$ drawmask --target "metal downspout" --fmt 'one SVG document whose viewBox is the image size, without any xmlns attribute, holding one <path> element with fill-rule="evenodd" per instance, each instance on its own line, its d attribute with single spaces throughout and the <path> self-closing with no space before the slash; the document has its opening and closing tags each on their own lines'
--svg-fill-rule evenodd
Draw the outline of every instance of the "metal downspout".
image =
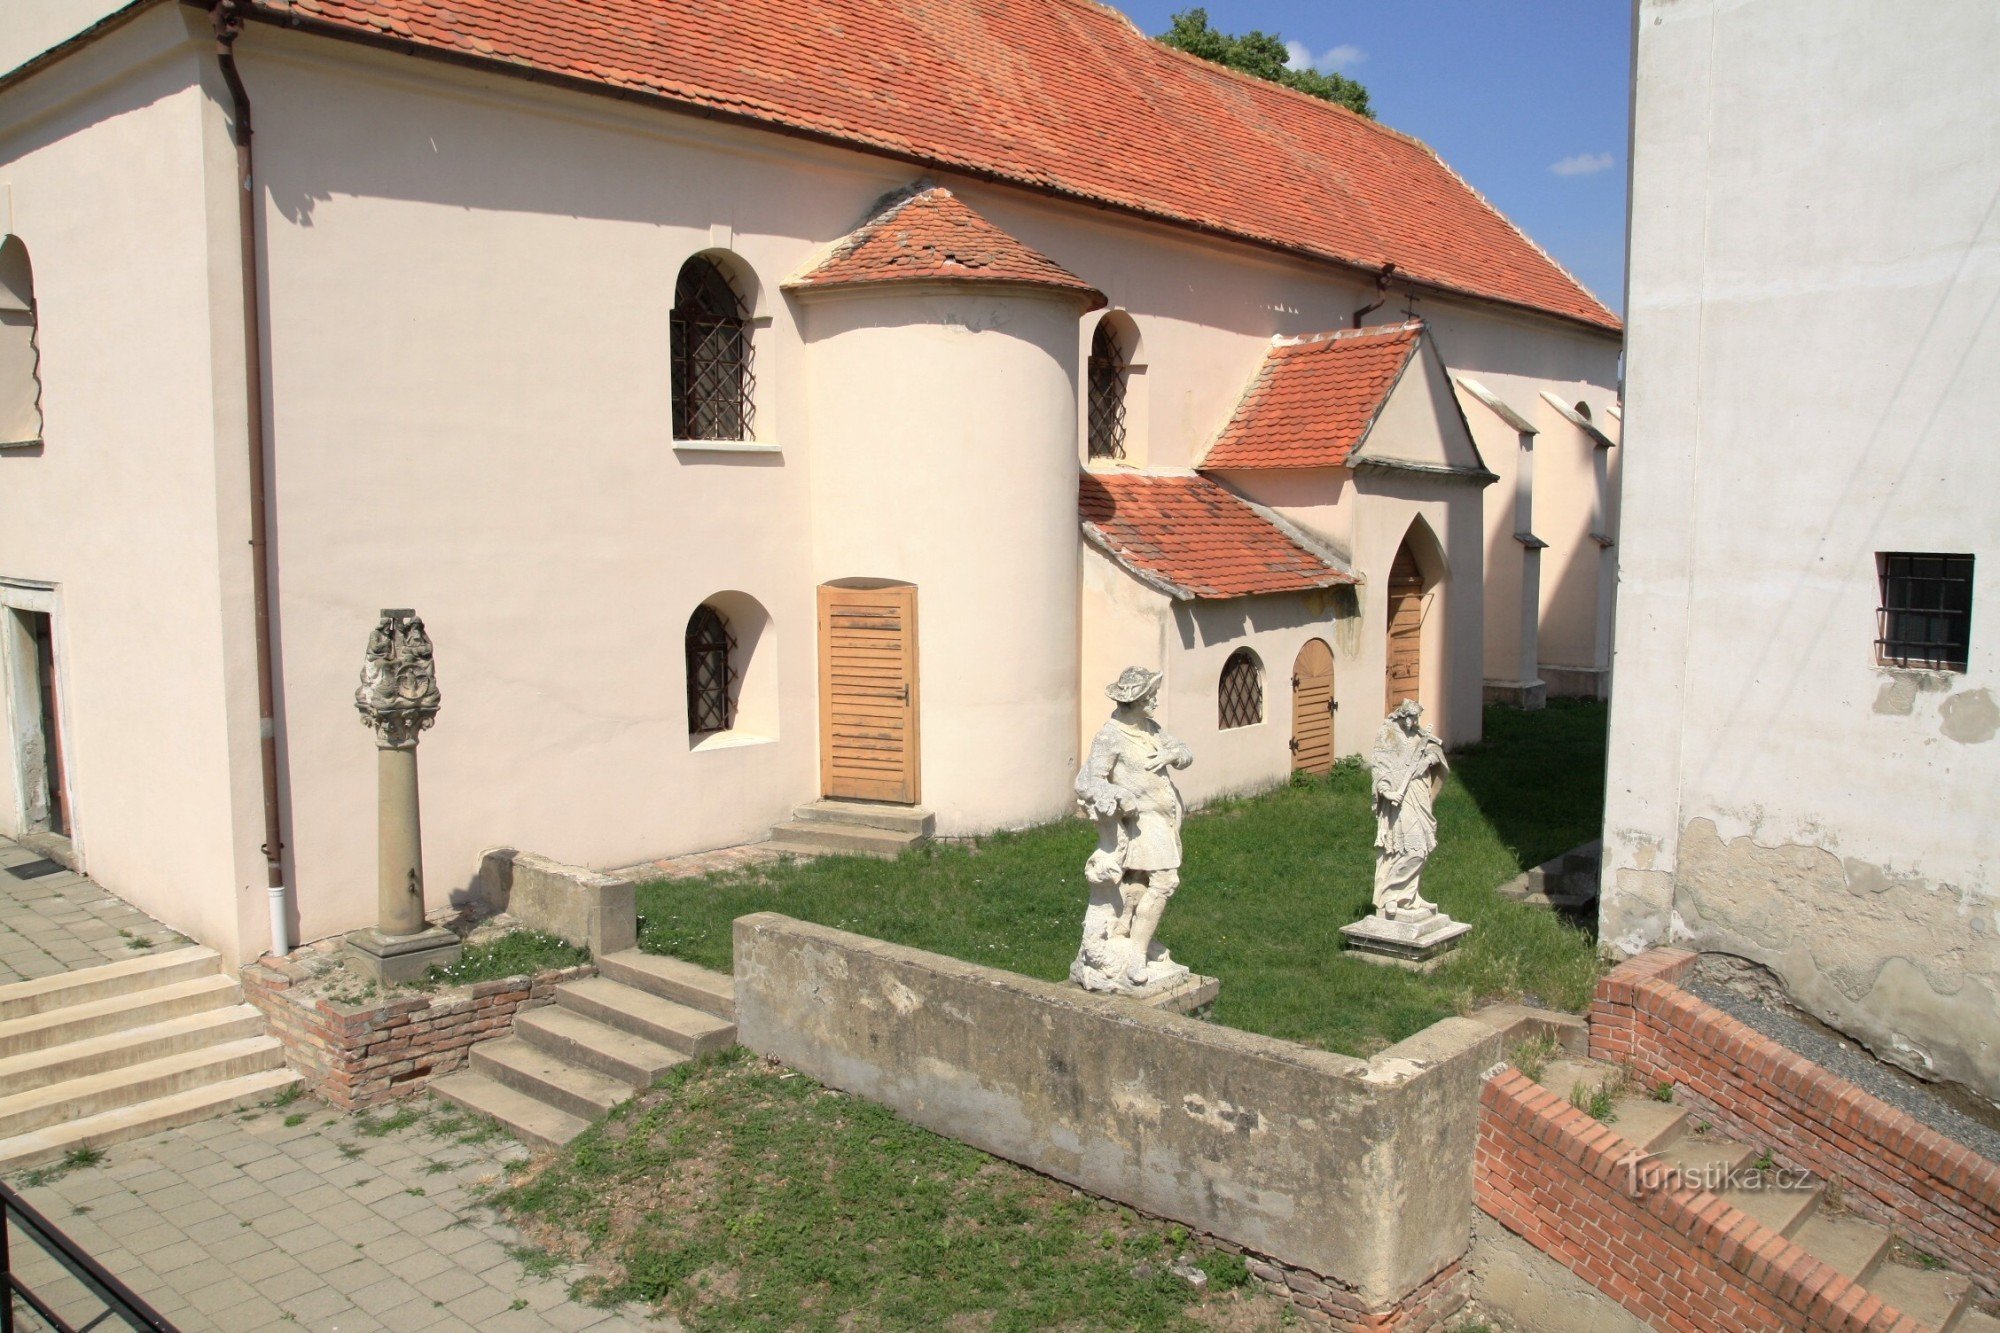
<svg viewBox="0 0 2000 1333">
<path fill-rule="evenodd" d="M 231 96 L 231 127 L 237 155 L 238 205 L 246 399 L 250 524 L 264 829 L 263 853 L 267 864 L 271 953 L 281 956 L 289 952 L 288 908 L 283 866 L 283 837 L 275 713 L 274 644 L 272 624 L 268 537 L 261 312 L 257 293 L 261 262 L 258 242 L 250 102 L 232 51 L 245 23 L 240 0 L 218 0 L 209 13 L 216 35 L 219 66 Z"/>
</svg>

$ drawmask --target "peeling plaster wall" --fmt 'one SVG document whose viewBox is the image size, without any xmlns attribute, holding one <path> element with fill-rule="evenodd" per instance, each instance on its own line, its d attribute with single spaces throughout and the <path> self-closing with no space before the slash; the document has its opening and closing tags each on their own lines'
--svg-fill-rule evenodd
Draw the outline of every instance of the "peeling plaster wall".
<svg viewBox="0 0 2000 1333">
<path fill-rule="evenodd" d="M 1986 5 L 1855 10 L 1834 24 L 1802 0 L 1731 6 L 1711 0 L 1646 0 L 1640 5 L 1623 521 L 1601 932 L 1608 949 L 1626 955 L 1657 941 L 1745 956 L 1773 969 L 1799 1004 L 1901 1065 L 2000 1097 L 2000 884 L 1991 868 L 2000 813 L 2000 549 L 2000 503 L 1980 449 L 2000 408 L 2000 212 L 1991 183 L 2000 177 L 1999 25 Z M 1878 551 L 1968 552 L 1976 558 L 1970 659 L 1964 672 L 1905 671 L 1876 665 Z"/>
</svg>

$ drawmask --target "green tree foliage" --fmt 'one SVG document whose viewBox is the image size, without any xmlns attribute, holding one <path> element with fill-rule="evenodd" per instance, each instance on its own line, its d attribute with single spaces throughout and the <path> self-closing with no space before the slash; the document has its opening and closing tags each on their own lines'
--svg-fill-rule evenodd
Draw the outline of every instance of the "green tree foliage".
<svg viewBox="0 0 2000 1333">
<path fill-rule="evenodd" d="M 1289 67 L 1286 44 L 1282 36 L 1255 30 L 1239 35 L 1226 34 L 1212 26 L 1206 9 L 1197 7 L 1171 15 L 1171 28 L 1157 39 L 1164 44 L 1212 62 L 1342 105 L 1362 116 L 1373 118 L 1366 86 L 1346 75 Z"/>
</svg>

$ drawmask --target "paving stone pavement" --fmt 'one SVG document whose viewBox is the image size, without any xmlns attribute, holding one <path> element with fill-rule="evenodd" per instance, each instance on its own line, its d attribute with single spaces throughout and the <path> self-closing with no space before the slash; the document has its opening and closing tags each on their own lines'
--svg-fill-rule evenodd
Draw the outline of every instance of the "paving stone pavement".
<svg viewBox="0 0 2000 1333">
<path fill-rule="evenodd" d="M 91 881 L 4 837 L 0 837 L 0 985 L 44 977 L 189 945 L 188 940 Z"/>
<path fill-rule="evenodd" d="M 370 1117 L 336 1112 L 308 1096 L 288 1104 L 225 1116 L 109 1148 L 103 1162 L 46 1180 L 29 1171 L 8 1180 L 31 1205 L 182 1330 L 316 1329 L 349 1333 L 448 1330 L 591 1330 L 595 1333 L 680 1329 L 669 1316 L 650 1323 L 641 1309 L 601 1310 L 570 1300 L 565 1275 L 534 1276 L 514 1256 L 521 1236 L 478 1199 L 477 1189 L 503 1179 L 508 1163 L 527 1159 L 528 1150 L 502 1133 L 476 1143 L 438 1132 L 460 1113 L 425 1096 L 407 1104 L 425 1115 L 416 1123 L 389 1130 L 393 1110 Z M 57 1293 L 57 1312 L 79 1325 L 101 1307 L 80 1285 L 16 1232 L 13 1258 L 31 1289 Z M 44 1325 L 23 1307 L 19 1328 L 41 1333 Z"/>
</svg>

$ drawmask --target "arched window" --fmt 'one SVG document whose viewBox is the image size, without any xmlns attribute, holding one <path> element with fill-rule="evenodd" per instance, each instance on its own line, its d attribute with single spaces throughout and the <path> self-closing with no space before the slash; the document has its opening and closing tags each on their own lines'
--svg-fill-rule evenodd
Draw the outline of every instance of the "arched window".
<svg viewBox="0 0 2000 1333">
<path fill-rule="evenodd" d="M 746 440 L 751 438 L 754 383 L 750 326 L 743 300 L 720 264 L 710 256 L 696 255 L 684 264 L 679 274 L 670 322 L 671 391 L 674 438 L 682 440 Z"/>
<path fill-rule="evenodd" d="M 1219 681 L 1219 728 L 1228 729 L 1256 724 L 1263 720 L 1264 706 L 1264 684 L 1261 662 L 1253 651 L 1245 647 L 1234 651 L 1224 664 Z"/>
<path fill-rule="evenodd" d="M 42 434 L 35 306 L 31 270 L 26 248 L 16 236 L 0 241 L 0 446 L 38 442 Z"/>
<path fill-rule="evenodd" d="M 732 654 L 735 644 L 724 617 L 710 605 L 703 603 L 689 619 L 685 639 L 688 717 L 689 732 L 696 735 L 728 730 L 734 721 Z"/>
<path fill-rule="evenodd" d="M 1126 391 L 1130 349 L 1124 346 L 1111 316 L 1099 320 L 1093 335 L 1087 369 L 1088 409 L 1088 457 L 1095 459 L 1123 459 L 1126 433 Z"/>
</svg>

